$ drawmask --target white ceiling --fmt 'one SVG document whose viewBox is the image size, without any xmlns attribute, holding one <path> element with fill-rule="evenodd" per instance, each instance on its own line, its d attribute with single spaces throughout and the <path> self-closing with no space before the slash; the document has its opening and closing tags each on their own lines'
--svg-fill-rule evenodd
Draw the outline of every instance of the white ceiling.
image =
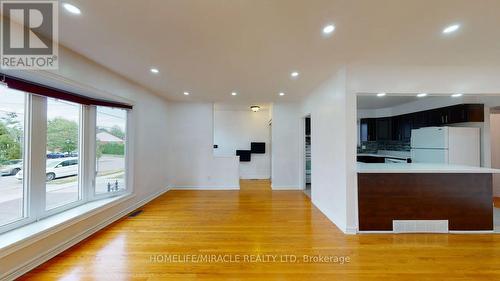
<svg viewBox="0 0 500 281">
<path fill-rule="evenodd" d="M 214 103 L 214 110 L 219 111 L 247 111 L 251 112 L 250 106 L 259 106 L 261 111 L 269 111 L 271 107 L 271 104 L 267 103 L 248 103 L 236 101 L 232 101 L 228 102 L 218 102 Z"/>
<path fill-rule="evenodd" d="M 500 61 L 500 1 L 494 0 L 284 0 L 67 0 L 82 9 L 82 16 L 71 15 L 62 10 L 60 29 L 60 42 L 69 48 L 140 84 L 172 100 L 263 102 L 300 99 L 333 73 L 338 66 L 347 63 L 442 65 L 498 65 Z M 462 29 L 450 36 L 443 36 L 440 31 L 447 25 L 456 22 L 462 23 Z M 335 23 L 336 29 L 331 38 L 324 38 L 320 32 L 326 23 Z M 289 75 L 294 69 L 302 73 L 298 80 L 291 80 Z M 162 72 L 154 76 L 148 70 L 153 66 Z M 280 91 L 286 92 L 286 97 L 277 96 Z M 229 94 L 233 91 L 239 92 L 235 98 Z M 183 96 L 183 91 L 189 91 L 191 96 Z"/>
</svg>

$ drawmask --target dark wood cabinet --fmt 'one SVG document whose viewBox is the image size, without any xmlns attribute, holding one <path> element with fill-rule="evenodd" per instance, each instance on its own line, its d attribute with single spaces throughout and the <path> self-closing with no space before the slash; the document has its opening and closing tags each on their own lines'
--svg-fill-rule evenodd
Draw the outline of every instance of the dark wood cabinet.
<svg viewBox="0 0 500 281">
<path fill-rule="evenodd" d="M 443 126 L 451 124 L 470 122 L 484 122 L 484 104 L 461 104 L 457 105 L 402 115 L 391 117 L 361 119 L 361 141 L 385 141 L 389 140 L 410 142 L 411 137 L 411 130 L 424 127 L 437 126 Z"/>
<path fill-rule="evenodd" d="M 393 118 L 388 117 L 386 118 L 377 118 L 376 123 L 376 130 L 377 140 L 391 140 L 392 138 L 392 124 L 391 119 Z"/>
<path fill-rule="evenodd" d="M 426 126 L 441 126 L 445 124 L 445 116 L 444 112 L 445 110 L 441 108 L 437 109 L 431 110 L 429 110 L 427 114 L 428 114 L 427 122 Z"/>
<path fill-rule="evenodd" d="M 360 129 L 361 141 L 375 141 L 377 140 L 376 129 L 376 119 L 374 118 L 365 118 L 367 119 L 362 119 L 360 125 Z"/>
<path fill-rule="evenodd" d="M 392 136 L 391 140 L 398 141 L 409 141 L 411 137 L 411 131 L 413 128 L 414 120 L 417 117 L 410 114 L 405 114 L 407 115 L 403 115 L 392 117 Z"/>
<path fill-rule="evenodd" d="M 418 112 L 410 115 L 413 117 L 413 124 L 412 128 L 415 129 L 416 129 L 428 126 L 429 122 L 430 124 L 429 117 L 430 119 L 430 114 L 426 111 L 422 111 L 424 112 Z"/>
<path fill-rule="evenodd" d="M 399 140 L 407 142 L 409 142 L 411 138 L 411 131 L 414 127 L 414 116 L 407 114 L 408 115 L 403 115 L 400 119 L 400 124 L 399 128 L 400 132 L 400 138 Z"/>
<path fill-rule="evenodd" d="M 364 155 L 360 155 L 358 156 L 357 157 L 357 162 L 368 163 L 385 163 L 385 158 L 383 157 L 368 156 Z"/>
<path fill-rule="evenodd" d="M 436 126 L 452 124 L 470 122 L 484 122 L 484 104 L 461 104 L 437 109 L 430 111 L 430 125 Z"/>
<path fill-rule="evenodd" d="M 466 122 L 467 118 L 466 113 L 466 108 L 461 105 L 457 105 L 459 106 L 454 106 L 446 108 L 446 123 L 451 123 L 449 124 L 457 123 Z"/>
<path fill-rule="evenodd" d="M 463 231 L 468 230 L 484 230 L 489 231 L 493 230 L 492 174 L 482 174 L 410 173 L 368 174 L 358 173 L 358 199 L 359 231 L 393 231 L 393 220 L 449 220 L 449 230 Z"/>
<path fill-rule="evenodd" d="M 462 108 L 464 118 L 462 122 L 484 122 L 484 104 L 466 104 L 462 105 L 463 109 Z"/>
<path fill-rule="evenodd" d="M 401 140 L 402 136 L 401 134 L 402 116 L 396 116 L 391 118 L 391 126 L 392 130 L 391 135 L 391 140 L 395 140 L 396 141 Z"/>
</svg>

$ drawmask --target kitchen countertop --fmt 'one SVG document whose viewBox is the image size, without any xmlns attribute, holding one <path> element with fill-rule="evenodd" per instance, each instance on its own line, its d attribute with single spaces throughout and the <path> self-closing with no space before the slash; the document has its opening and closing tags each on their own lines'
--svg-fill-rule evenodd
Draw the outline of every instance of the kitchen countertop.
<svg viewBox="0 0 500 281">
<path fill-rule="evenodd" d="M 357 172 L 360 173 L 496 173 L 500 173 L 500 170 L 496 169 L 469 166 L 451 165 L 443 164 L 421 163 L 363 163 L 357 162 Z"/>
<path fill-rule="evenodd" d="M 362 156 L 377 157 L 386 158 L 401 159 L 406 160 L 411 158 L 411 154 L 410 151 L 399 151 L 383 150 L 379 150 L 375 153 L 366 153 L 360 152 L 362 153 L 357 153 L 357 156 Z"/>
</svg>

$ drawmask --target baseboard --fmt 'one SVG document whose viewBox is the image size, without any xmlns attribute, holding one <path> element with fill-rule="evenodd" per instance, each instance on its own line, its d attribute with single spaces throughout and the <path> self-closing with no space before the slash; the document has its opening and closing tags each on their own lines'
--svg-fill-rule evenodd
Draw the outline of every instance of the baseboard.
<svg viewBox="0 0 500 281">
<path fill-rule="evenodd" d="M 449 234 L 492 234 L 496 232 L 494 230 L 490 230 L 474 231 L 458 231 L 454 230 L 456 231 L 449 231 Z"/>
<path fill-rule="evenodd" d="M 303 190 L 302 188 L 298 187 L 287 186 L 283 186 L 275 185 L 271 184 L 272 191 L 273 190 L 292 190 L 299 191 Z"/>
<path fill-rule="evenodd" d="M 345 234 L 352 235 L 354 235 L 358 233 L 358 229 L 355 227 L 348 227 L 345 232 Z"/>
<path fill-rule="evenodd" d="M 243 180 L 269 180 L 270 178 L 270 176 L 268 175 L 241 175 L 240 173 L 240 179 Z"/>
<path fill-rule="evenodd" d="M 174 190 L 240 190 L 240 187 L 238 186 L 176 186 L 169 189 Z"/>
<path fill-rule="evenodd" d="M 397 235 L 406 234 L 472 234 L 470 235 L 477 234 L 493 234 L 496 232 L 492 231 L 450 231 L 446 233 L 428 233 L 424 232 L 420 233 L 396 233 L 393 231 L 360 231 L 357 233 L 362 234 L 393 234 Z"/>
<path fill-rule="evenodd" d="M 61 243 L 55 247 L 47 251 L 36 256 L 19 267 L 0 276 L 0 280 L 14 280 L 34 269 L 40 265 L 68 249 L 102 229 L 140 207 L 143 206 L 171 189 L 167 187 L 160 190 L 150 195 L 144 199 L 130 206 L 119 213 L 100 223 L 78 235 L 71 238 Z"/>
</svg>

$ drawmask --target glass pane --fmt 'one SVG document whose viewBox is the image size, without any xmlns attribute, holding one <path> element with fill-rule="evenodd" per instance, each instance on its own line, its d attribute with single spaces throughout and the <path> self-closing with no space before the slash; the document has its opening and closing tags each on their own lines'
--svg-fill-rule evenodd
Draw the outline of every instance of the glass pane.
<svg viewBox="0 0 500 281">
<path fill-rule="evenodd" d="M 25 93 L 3 87 L 0 86 L 0 188 L 0 225 L 4 225 L 23 218 L 24 203 L 23 172 L 24 131 L 25 109 Z"/>
<path fill-rule="evenodd" d="M 127 111 L 125 110 L 106 107 L 97 107 L 96 125 L 97 129 L 96 138 L 96 194 L 101 194 L 119 191 L 126 189 L 125 174 L 125 162 L 126 122 Z"/>
<path fill-rule="evenodd" d="M 48 210 L 80 200 L 79 191 L 79 152 L 80 112 L 81 106 L 67 101 L 57 100 L 49 98 L 47 108 L 47 151 L 46 174 L 46 209 Z"/>
</svg>

